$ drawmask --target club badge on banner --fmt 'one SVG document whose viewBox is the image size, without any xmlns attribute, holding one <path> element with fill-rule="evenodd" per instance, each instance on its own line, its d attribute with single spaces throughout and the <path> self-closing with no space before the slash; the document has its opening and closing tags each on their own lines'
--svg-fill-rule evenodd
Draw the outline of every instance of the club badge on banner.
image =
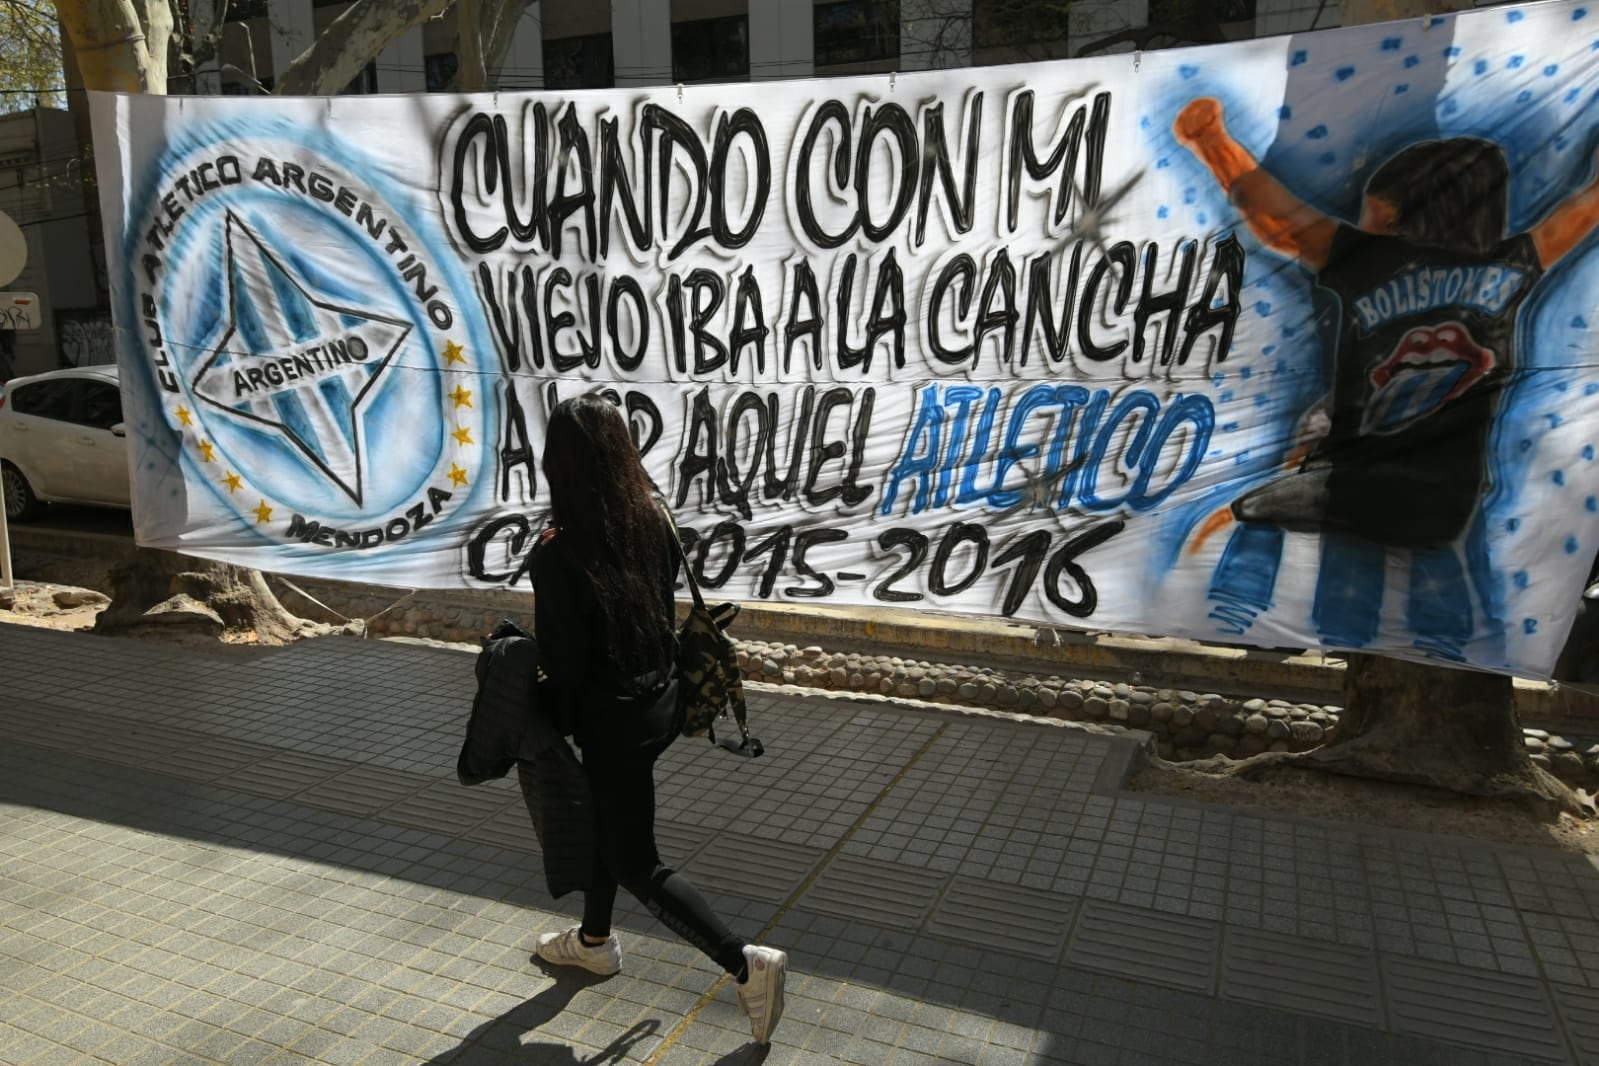
<svg viewBox="0 0 1599 1066">
<path fill-rule="evenodd" d="M 1547 677 L 1599 546 L 1599 343 L 1591 329 L 1599 283 L 1599 7 L 1553 3 L 1168 52 L 906 75 L 657 89 L 320 99 L 93 96 L 140 543 L 274 571 L 416 587 L 526 587 L 526 561 L 548 509 L 539 463 L 547 414 L 560 399 L 599 389 L 626 413 L 649 471 L 676 507 L 700 583 L 734 599 L 921 609 L 1278 647 L 1358 649 Z"/>
</svg>

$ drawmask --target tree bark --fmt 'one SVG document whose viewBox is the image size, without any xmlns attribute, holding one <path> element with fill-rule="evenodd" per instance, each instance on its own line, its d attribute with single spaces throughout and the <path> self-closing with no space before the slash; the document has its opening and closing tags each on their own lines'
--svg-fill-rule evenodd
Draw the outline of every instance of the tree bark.
<svg viewBox="0 0 1599 1066">
<path fill-rule="evenodd" d="M 308 50 L 289 64 L 277 79 L 275 92 L 280 95 L 326 95 L 336 93 L 352 80 L 395 39 L 410 28 L 447 9 L 454 0 L 357 0 L 322 33 Z"/>
<path fill-rule="evenodd" d="M 86 88 L 133 93 L 165 93 L 165 52 L 157 60 L 152 54 L 145 28 L 134 0 L 59 0 L 56 10 L 72 44 Z"/>
<path fill-rule="evenodd" d="M 482 92 L 488 83 L 484 54 L 485 28 L 482 23 L 483 15 L 492 12 L 494 7 L 492 0 L 486 8 L 480 7 L 479 0 L 457 0 L 457 39 L 460 70 L 458 84 L 461 91 L 470 92 Z"/>
<path fill-rule="evenodd" d="M 333 628 L 296 617 L 280 604 L 260 572 L 221 563 L 194 559 L 163 550 L 139 548 L 134 557 L 110 570 L 111 604 L 95 619 L 94 632 L 103 634 L 163 637 L 176 640 L 212 642 L 223 640 L 279 645 L 304 637 L 334 632 Z"/>
</svg>

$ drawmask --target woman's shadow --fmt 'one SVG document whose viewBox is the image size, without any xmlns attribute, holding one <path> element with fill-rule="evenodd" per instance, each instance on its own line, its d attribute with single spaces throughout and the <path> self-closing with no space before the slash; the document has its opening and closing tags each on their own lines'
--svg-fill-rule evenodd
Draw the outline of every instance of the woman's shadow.
<svg viewBox="0 0 1599 1066">
<path fill-rule="evenodd" d="M 577 1049 L 561 1044 L 523 1039 L 560 1015 L 579 992 L 609 978 L 546 970 L 555 981 L 527 1000 L 466 1035 L 458 1046 L 429 1059 L 426 1066 L 502 1066 L 509 1061 L 541 1066 L 600 1066 L 627 1062 L 636 1048 L 656 1036 L 663 1026 L 662 1020 L 651 1018 L 637 1022 L 602 1049 L 588 1057 L 580 1057 Z M 770 1047 L 749 1044 L 720 1059 L 719 1064 L 757 1064 L 765 1061 Z"/>
</svg>

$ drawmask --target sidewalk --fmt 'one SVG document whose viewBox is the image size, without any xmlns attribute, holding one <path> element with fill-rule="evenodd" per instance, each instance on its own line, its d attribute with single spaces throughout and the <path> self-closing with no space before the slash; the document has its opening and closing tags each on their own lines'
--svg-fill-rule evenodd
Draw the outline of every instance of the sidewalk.
<svg viewBox="0 0 1599 1066">
<path fill-rule="evenodd" d="M 471 693 L 471 656 L 409 644 L 331 638 L 281 650 L 194 650 L 0 625 L 0 1062 L 31 1066 L 55 1063 L 757 1063 L 1383 1064 L 1599 1063 L 1599 871 L 1577 856 L 1203 806 L 1120 791 L 1134 743 L 1061 726 L 815 697 L 755 695 L 750 713 L 769 754 L 756 762 L 683 741 L 661 761 L 661 851 L 693 877 L 735 928 L 790 951 L 788 1010 L 768 1054 L 751 1047 L 731 986 L 629 899 L 619 915 L 626 956 L 622 975 L 603 981 L 551 974 L 529 959 L 536 933 L 568 924 L 578 901 L 548 899 L 526 814 L 513 782 L 461 788 L 452 769 Z"/>
</svg>

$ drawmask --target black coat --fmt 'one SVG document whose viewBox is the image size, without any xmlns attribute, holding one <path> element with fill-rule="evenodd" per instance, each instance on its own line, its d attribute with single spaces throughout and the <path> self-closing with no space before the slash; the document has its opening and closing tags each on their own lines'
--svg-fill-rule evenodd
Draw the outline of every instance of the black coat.
<svg viewBox="0 0 1599 1066">
<path fill-rule="evenodd" d="M 503 777 L 515 764 L 521 789 L 543 855 L 547 888 L 553 897 L 588 888 L 594 860 L 593 821 L 587 777 L 563 730 L 551 718 L 539 697 L 537 644 L 532 636 L 506 620 L 490 636 L 476 663 L 478 688 L 457 766 L 458 778 L 465 786 Z"/>
</svg>

